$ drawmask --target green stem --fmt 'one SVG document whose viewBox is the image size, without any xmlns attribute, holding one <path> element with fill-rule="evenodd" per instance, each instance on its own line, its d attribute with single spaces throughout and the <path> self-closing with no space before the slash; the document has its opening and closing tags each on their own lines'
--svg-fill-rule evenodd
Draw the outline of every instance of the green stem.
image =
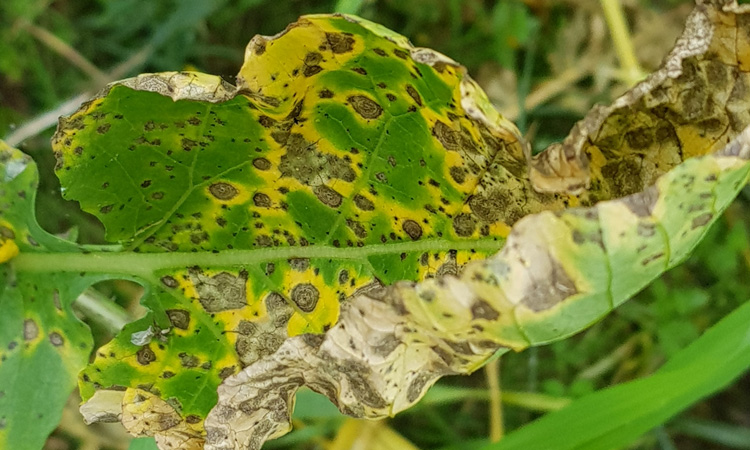
<svg viewBox="0 0 750 450">
<path fill-rule="evenodd" d="M 622 69 L 623 75 L 623 80 L 630 86 L 634 85 L 644 77 L 644 73 L 640 66 L 636 57 L 634 47 L 627 27 L 622 5 L 620 0 L 600 0 L 603 12 L 611 34 L 616 53 Z"/>
<path fill-rule="evenodd" d="M 368 256 L 417 252 L 431 252 L 453 250 L 472 250 L 492 252 L 499 250 L 504 242 L 493 239 L 487 239 L 476 241 L 450 241 L 443 239 L 434 239 L 364 247 L 340 248 L 324 246 L 269 248 L 250 250 L 229 250 L 218 252 L 189 252 L 149 253 L 92 251 L 85 253 L 21 253 L 11 261 L 15 270 L 23 272 L 67 272 L 112 273 L 134 276 L 151 277 L 155 272 L 169 268 L 197 266 L 208 267 L 233 266 L 246 266 L 268 261 L 281 260 L 292 258 L 319 258 L 345 260 L 367 260 Z"/>
<path fill-rule="evenodd" d="M 111 300 L 93 288 L 89 288 L 80 295 L 73 304 L 74 309 L 75 309 L 91 320 L 103 326 L 113 335 L 120 331 L 125 325 L 133 320 L 128 313 Z"/>
</svg>

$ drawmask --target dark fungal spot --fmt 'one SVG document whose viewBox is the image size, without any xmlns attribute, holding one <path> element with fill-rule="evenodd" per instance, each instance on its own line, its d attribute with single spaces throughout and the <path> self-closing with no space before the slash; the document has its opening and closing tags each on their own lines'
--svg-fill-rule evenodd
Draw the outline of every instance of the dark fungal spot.
<svg viewBox="0 0 750 450">
<path fill-rule="evenodd" d="M 328 89 L 322 89 L 322 90 L 318 92 L 319 99 L 320 98 L 324 98 L 326 99 L 333 98 L 334 94 L 333 91 L 332 91 Z"/>
<path fill-rule="evenodd" d="M 343 269 L 339 272 L 338 279 L 339 284 L 344 284 L 348 282 L 349 280 L 349 274 L 348 270 L 344 269 Z"/>
<path fill-rule="evenodd" d="M 458 236 L 465 237 L 471 236 L 474 232 L 476 227 L 476 221 L 472 215 L 464 213 L 455 216 L 452 223 L 454 230 Z"/>
<path fill-rule="evenodd" d="M 145 366 L 156 360 L 156 356 L 152 349 L 147 344 L 138 350 L 136 354 L 136 359 L 138 363 Z"/>
<path fill-rule="evenodd" d="M 409 54 L 407 51 L 400 49 L 394 49 L 393 52 L 396 57 L 406 60 L 409 56 Z"/>
<path fill-rule="evenodd" d="M 691 225 L 692 229 L 695 229 L 704 226 L 710 222 L 713 217 L 714 216 L 710 213 L 704 213 L 694 218 Z"/>
<path fill-rule="evenodd" d="M 394 94 L 390 93 L 388 93 L 387 92 L 386 97 L 389 101 L 393 102 L 397 100 L 397 98 Z"/>
<path fill-rule="evenodd" d="M 180 329 L 185 330 L 189 327 L 190 315 L 188 311 L 180 309 L 167 309 L 166 312 L 169 320 L 173 327 Z"/>
<path fill-rule="evenodd" d="M 253 201 L 254 205 L 260 207 L 269 208 L 273 205 L 272 204 L 270 197 L 266 194 L 258 192 L 259 193 L 254 194 L 253 197 Z"/>
<path fill-rule="evenodd" d="M 257 158 L 255 158 L 252 163 L 253 165 L 256 169 L 265 171 L 270 169 L 271 165 L 270 161 L 265 158 L 261 157 Z"/>
<path fill-rule="evenodd" d="M 453 166 L 449 168 L 449 173 L 451 177 L 455 182 L 459 184 L 463 184 L 465 181 L 465 171 L 463 167 L 457 166 Z"/>
<path fill-rule="evenodd" d="M 178 355 L 180 359 L 180 363 L 183 368 L 194 368 L 199 365 L 200 361 L 195 355 L 188 354 L 184 352 Z"/>
<path fill-rule="evenodd" d="M 97 131 L 98 134 L 106 134 L 109 130 L 111 126 L 111 124 L 107 123 L 104 124 L 99 126 L 96 131 Z"/>
<path fill-rule="evenodd" d="M 362 117 L 366 119 L 374 119 L 380 116 L 383 110 L 380 105 L 373 100 L 363 95 L 354 95 L 347 98 L 348 101 L 356 112 Z"/>
<path fill-rule="evenodd" d="M 275 120 L 270 117 L 265 115 L 261 115 L 258 119 L 259 124 L 265 128 L 269 128 L 273 127 L 276 123 L 276 120 Z"/>
<path fill-rule="evenodd" d="M 484 319 L 492 321 L 497 319 L 499 317 L 499 313 L 486 301 L 482 299 L 475 301 L 471 308 L 472 317 L 474 320 L 479 319 Z"/>
<path fill-rule="evenodd" d="M 56 347 L 60 347 L 64 344 L 64 340 L 62 336 L 59 333 L 55 332 L 51 332 L 49 335 L 49 339 L 51 344 Z"/>
<path fill-rule="evenodd" d="M 235 370 L 236 370 L 235 366 L 230 366 L 232 367 L 226 367 L 221 369 L 219 373 L 219 378 L 223 380 L 234 374 Z"/>
<path fill-rule="evenodd" d="M 407 400 L 410 402 L 415 402 L 421 395 L 423 391 L 427 386 L 432 379 L 432 376 L 428 373 L 420 373 L 416 375 L 407 388 Z"/>
<path fill-rule="evenodd" d="M 403 231 L 413 240 L 417 240 L 421 238 L 423 232 L 421 226 L 415 221 L 410 219 L 403 222 L 402 227 Z"/>
<path fill-rule="evenodd" d="M 113 210 L 114 205 L 112 204 L 109 205 L 101 206 L 99 210 L 101 214 L 107 214 Z"/>
<path fill-rule="evenodd" d="M 406 90 L 409 95 L 420 107 L 423 106 L 422 100 L 420 96 L 415 87 L 410 84 L 406 84 Z"/>
<path fill-rule="evenodd" d="M 359 67 L 354 67 L 356 68 L 352 68 L 351 70 L 361 75 L 367 75 L 367 71 L 363 68 Z"/>
<path fill-rule="evenodd" d="M 199 269 L 194 267 L 189 270 L 189 274 L 198 294 L 200 303 L 208 313 L 213 313 L 235 309 L 239 309 L 247 305 L 246 290 L 247 272 L 241 270 L 238 275 L 234 275 L 227 272 L 222 272 L 210 277 L 205 276 Z"/>
<path fill-rule="evenodd" d="M 379 48 L 375 48 L 371 50 L 373 51 L 373 52 L 382 57 L 386 57 L 387 55 L 387 53 L 383 50 Z"/>
<path fill-rule="evenodd" d="M 191 151 L 194 147 L 198 145 L 198 142 L 194 140 L 186 138 L 182 138 L 181 142 L 181 146 L 183 150 L 187 151 Z"/>
<path fill-rule="evenodd" d="M 140 188 L 146 188 L 150 186 L 151 184 L 151 180 L 146 180 L 142 182 L 140 186 L 142 187 Z"/>
<path fill-rule="evenodd" d="M 32 341 L 37 337 L 39 333 L 39 329 L 35 321 L 31 319 L 25 319 L 23 326 L 23 335 L 25 341 Z"/>
<path fill-rule="evenodd" d="M 458 150 L 460 146 L 458 133 L 442 122 L 438 120 L 432 128 L 432 133 L 446 150 Z"/>
<path fill-rule="evenodd" d="M 209 185 L 209 192 L 216 198 L 220 200 L 230 200 L 238 195 L 239 191 L 231 184 L 224 182 L 219 182 Z"/>
<path fill-rule="evenodd" d="M 360 209 L 364 211 L 371 211 L 375 209 L 374 203 L 366 197 L 360 194 L 356 194 L 353 199 L 356 206 Z"/>
<path fill-rule="evenodd" d="M 162 276 L 160 280 L 166 286 L 170 288 L 174 288 L 178 286 L 178 283 L 176 279 L 171 276 Z"/>
<path fill-rule="evenodd" d="M 310 266 L 309 259 L 305 258 L 292 258 L 287 261 L 290 265 L 291 269 L 300 272 L 305 272 Z"/>
<path fill-rule="evenodd" d="M 359 222 L 355 220 L 346 218 L 346 223 L 347 227 L 351 229 L 358 238 L 363 239 L 367 238 L 367 231 L 365 227 Z"/>
<path fill-rule="evenodd" d="M 318 289 L 310 283 L 303 283 L 295 286 L 291 292 L 291 299 L 299 308 L 301 310 L 308 313 L 314 311 L 320 296 Z"/>
<path fill-rule="evenodd" d="M 313 188 L 313 191 L 317 198 L 324 204 L 335 209 L 341 205 L 343 198 L 341 194 L 329 187 L 325 185 L 318 185 Z"/>
<path fill-rule="evenodd" d="M 342 33 L 338 33 L 326 32 L 325 35 L 326 41 L 329 46 L 334 53 L 338 54 L 345 53 L 349 52 L 353 50 L 354 39 L 350 35 Z"/>
<path fill-rule="evenodd" d="M 318 65 L 315 65 L 311 66 L 306 66 L 302 74 L 306 77 L 310 77 L 315 75 L 323 71 L 322 67 Z"/>
</svg>

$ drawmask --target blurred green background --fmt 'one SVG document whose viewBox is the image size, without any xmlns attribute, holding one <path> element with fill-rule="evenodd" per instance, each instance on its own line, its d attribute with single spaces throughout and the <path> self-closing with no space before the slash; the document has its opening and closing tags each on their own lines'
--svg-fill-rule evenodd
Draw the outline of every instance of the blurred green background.
<svg viewBox="0 0 750 450">
<path fill-rule="evenodd" d="M 144 72 L 192 70 L 218 74 L 231 83 L 242 62 L 244 47 L 254 34 L 276 34 L 302 14 L 340 11 L 358 14 L 408 36 L 415 45 L 433 48 L 465 64 L 502 113 L 516 122 L 538 150 L 563 137 L 595 102 L 608 102 L 628 88 L 630 80 L 622 71 L 599 0 L 501 0 L 350 0 L 328 1 L 276 0 L 1 0 L 0 5 L 0 136 L 33 156 L 40 165 L 41 184 L 37 208 L 39 221 L 49 230 L 61 234 L 75 228 L 83 242 L 102 243 L 103 233 L 99 223 L 59 196 L 49 141 L 58 115 L 67 114 L 110 81 Z M 746 190 L 717 224 L 689 261 L 664 276 L 644 292 L 586 332 L 557 344 L 502 357 L 500 374 L 505 428 L 509 432 L 585 393 L 652 373 L 670 356 L 687 345 L 718 320 L 750 297 L 750 246 L 749 238 L 750 196 Z M 489 409 L 486 373 L 481 370 L 472 376 L 444 379 L 419 406 L 382 425 L 347 421 L 322 399 L 305 393 L 299 400 L 295 431 L 266 448 L 343 450 L 358 442 L 366 449 L 414 447 L 422 449 L 463 448 L 464 442 L 488 439 Z M 703 402 L 642 438 L 633 447 L 645 449 L 697 449 L 750 448 L 750 376 L 745 376 L 724 392 Z M 621 4 L 642 71 L 654 70 L 677 38 L 692 2 L 680 0 L 622 0 Z M 49 450 L 154 449 L 152 439 L 131 441 L 117 426 L 84 427 L 77 414 L 74 395 L 59 428 L 46 444 Z M 137 315 L 139 288 L 129 283 L 109 283 L 98 288 Z M 111 338 L 103 328 L 91 323 L 99 345 Z"/>
</svg>

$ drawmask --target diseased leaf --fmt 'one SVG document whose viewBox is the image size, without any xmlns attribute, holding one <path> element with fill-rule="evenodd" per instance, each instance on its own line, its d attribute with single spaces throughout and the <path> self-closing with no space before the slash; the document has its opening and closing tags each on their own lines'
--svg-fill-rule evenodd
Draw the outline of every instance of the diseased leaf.
<svg viewBox="0 0 750 450">
<path fill-rule="evenodd" d="M 71 302 L 97 278 L 81 277 L 70 280 L 63 275 L 26 273 L 15 270 L 12 259 L 19 251 L 31 253 L 75 249 L 73 244 L 58 240 L 39 229 L 33 216 L 33 203 L 38 182 L 35 165 L 29 157 L 0 141 L 0 286 L 0 406 L 0 448 L 23 450 L 41 448 L 47 435 L 56 427 L 60 419 L 62 408 L 74 387 L 77 374 L 87 362 L 93 344 L 89 329 L 76 318 L 71 309 Z"/>
<path fill-rule="evenodd" d="M 254 449 L 287 431 L 295 392 L 302 384 L 328 396 L 345 413 L 362 417 L 386 417 L 411 406 L 441 375 L 472 372 L 494 355 L 564 338 L 591 324 L 685 257 L 748 178 L 749 140 L 747 15 L 735 6 L 698 5 L 683 36 L 660 70 L 608 107 L 596 107 L 565 140 L 533 158 L 516 128 L 500 116 L 460 65 L 434 51 L 412 47 L 406 39 L 378 25 L 350 16 L 306 16 L 275 37 L 254 37 L 234 87 L 211 75 L 192 73 L 149 74 L 115 83 L 60 123 L 53 145 L 64 195 L 101 220 L 116 247 L 85 248 L 53 239 L 38 229 L 29 213 L 0 216 L 0 268 L 18 279 L 45 279 L 47 289 L 65 290 L 67 305 L 81 289 L 100 279 L 133 279 L 147 288 L 142 302 L 151 312 L 126 327 L 79 376 L 86 421 L 120 421 L 133 435 L 154 436 L 161 449 Z M 23 242 L 25 226 L 40 244 L 37 249 Z M 24 291 L 23 302 L 37 297 Z"/>
</svg>

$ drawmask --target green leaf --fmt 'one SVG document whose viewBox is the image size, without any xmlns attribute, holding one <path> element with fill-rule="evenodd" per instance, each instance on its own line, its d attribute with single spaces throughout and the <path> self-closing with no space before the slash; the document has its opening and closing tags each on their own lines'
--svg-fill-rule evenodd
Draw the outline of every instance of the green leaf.
<svg viewBox="0 0 750 450">
<path fill-rule="evenodd" d="M 32 274 L 15 271 L 12 264 L 0 264 L 0 375 L 0 447 L 24 450 L 41 448 L 47 436 L 58 424 L 63 406 L 74 387 L 77 374 L 86 363 L 93 344 L 89 329 L 75 317 L 70 305 L 82 291 L 96 279 L 89 276 L 70 280 L 56 273 Z M 73 244 L 58 240 L 39 229 L 33 216 L 33 203 L 38 182 L 36 167 L 31 158 L 0 141 L 0 212 L 0 263 L 13 257 L 17 250 L 32 253 L 76 248 Z"/>
<path fill-rule="evenodd" d="M 538 449 L 552 448 L 561 450 L 570 449 L 581 450 L 590 449 L 621 448 L 633 442 L 641 435 L 703 398 L 722 389 L 750 367 L 750 336 L 747 325 L 750 321 L 750 301 L 720 321 L 687 347 L 677 353 L 661 368 L 651 376 L 599 391 L 579 399 L 559 411 L 552 413 L 508 435 L 499 443 L 474 448 L 490 450 Z"/>
</svg>

